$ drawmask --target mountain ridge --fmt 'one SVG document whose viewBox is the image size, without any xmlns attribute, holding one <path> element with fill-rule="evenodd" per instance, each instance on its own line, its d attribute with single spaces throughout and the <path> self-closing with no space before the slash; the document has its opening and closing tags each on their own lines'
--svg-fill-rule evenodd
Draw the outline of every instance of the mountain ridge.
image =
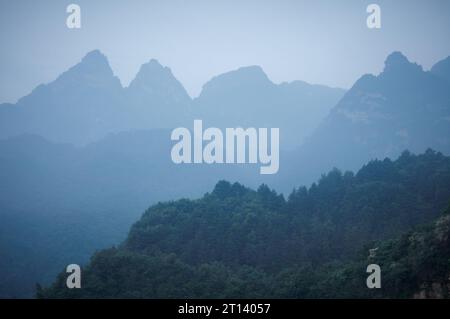
<svg viewBox="0 0 450 319">
<path fill-rule="evenodd" d="M 152 59 L 142 65 L 129 85 L 124 88 L 111 68 L 106 56 L 97 49 L 87 53 L 80 62 L 71 67 L 49 83 L 39 85 L 29 94 L 23 97 L 15 104 L 0 105 L 0 139 L 24 133 L 32 133 L 39 134 L 54 142 L 67 142 L 82 145 L 98 140 L 110 133 L 136 129 L 172 128 L 191 125 L 193 119 L 199 117 L 216 124 L 217 115 L 230 114 L 236 110 L 242 125 L 263 126 L 283 126 L 283 119 L 289 121 L 293 113 L 298 117 L 305 117 L 305 124 L 310 126 L 303 130 L 301 125 L 298 131 L 299 140 L 310 131 L 312 127 L 341 96 L 343 91 L 318 85 L 309 91 L 304 86 L 292 85 L 292 89 L 280 94 L 278 86 L 272 83 L 260 66 L 250 66 L 218 75 L 206 83 L 199 97 L 192 99 L 167 66 L 162 66 L 157 60 Z M 267 113 L 276 106 L 276 101 L 285 94 L 288 103 L 280 102 L 282 108 L 286 108 L 286 115 L 282 112 L 278 112 L 280 120 L 272 121 Z M 231 105 L 224 105 L 222 100 L 224 96 L 239 95 L 246 101 L 237 101 L 235 106 L 233 101 L 228 101 Z M 253 121 L 255 113 L 253 109 L 257 103 L 266 114 L 259 120 Z M 227 126 L 239 125 L 239 123 L 222 123 Z M 202 102 L 207 94 L 206 106 Z M 304 106 L 301 102 L 306 102 L 312 104 Z M 230 111 L 223 110 L 230 107 Z"/>
<path fill-rule="evenodd" d="M 424 71 L 419 65 L 411 62 L 398 51 L 387 57 L 385 70 L 378 75 L 366 74 L 359 78 L 352 87 L 332 109 L 316 129 L 294 153 L 286 171 L 292 172 L 293 166 L 299 163 L 310 170 L 297 173 L 295 179 L 302 179 L 306 182 L 311 182 L 323 172 L 335 166 L 352 170 L 373 158 L 396 157 L 405 149 L 420 153 L 431 147 L 450 155 L 450 92 L 447 82 L 428 71 Z M 352 158 L 346 155 L 352 153 Z"/>
</svg>

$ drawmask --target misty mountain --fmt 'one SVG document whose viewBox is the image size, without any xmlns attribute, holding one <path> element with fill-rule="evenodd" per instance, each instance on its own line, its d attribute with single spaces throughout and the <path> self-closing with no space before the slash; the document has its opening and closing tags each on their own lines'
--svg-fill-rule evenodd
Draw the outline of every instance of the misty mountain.
<svg viewBox="0 0 450 319">
<path fill-rule="evenodd" d="M 344 92 L 299 81 L 277 85 L 271 82 L 260 67 L 251 66 L 217 76 L 206 84 L 198 98 L 191 100 L 182 86 L 169 70 L 153 60 L 143 66 L 128 88 L 123 88 L 111 70 L 106 58 L 99 51 L 92 51 L 78 64 L 47 85 L 42 85 L 15 104 L 0 105 L 0 136 L 9 138 L 0 140 L 0 244 L 2 248 L 0 296 L 30 296 L 35 282 L 47 283 L 61 267 L 70 263 L 85 263 L 94 250 L 117 244 L 124 238 L 129 227 L 148 205 L 164 200 L 197 197 L 212 188 L 221 179 L 236 181 L 255 188 L 263 182 L 286 194 L 299 185 L 308 185 L 333 168 L 356 169 L 371 159 L 395 158 L 406 148 L 421 153 L 430 146 L 448 155 L 449 137 L 449 97 L 448 82 L 443 79 L 446 64 L 438 63 L 431 72 L 426 72 L 399 53 L 395 53 L 387 59 L 385 69 L 379 76 L 365 75 L 340 99 Z M 174 126 L 184 125 L 191 129 L 193 118 L 204 118 L 205 126 L 230 126 L 281 127 L 281 148 L 290 148 L 300 144 L 303 138 L 313 132 L 303 145 L 293 151 L 282 150 L 279 175 L 260 177 L 257 165 L 174 165 L 170 158 L 170 133 Z"/>
<path fill-rule="evenodd" d="M 245 167 L 241 165 L 223 166 L 175 165 L 170 158 L 171 143 L 169 130 L 160 129 L 146 131 L 140 130 L 111 134 L 100 141 L 81 147 L 51 142 L 37 135 L 23 135 L 0 141 L 0 243 L 1 250 L 0 267 L 2 275 L 0 281 L 0 297 L 28 297 L 32 295 L 35 282 L 49 282 L 61 268 L 70 263 L 84 263 L 95 250 L 116 244 L 123 240 L 131 224 L 137 220 L 144 209 L 151 203 L 183 197 L 197 197 L 212 187 L 219 179 L 248 180 L 258 174 L 258 166 Z"/>
<path fill-rule="evenodd" d="M 182 85 L 173 75 L 170 69 L 161 65 L 155 60 L 151 60 L 142 66 L 128 87 L 123 88 L 119 80 L 115 77 L 107 59 L 100 51 L 96 50 L 89 53 L 78 63 L 49 84 L 40 85 L 28 95 L 22 98 L 15 104 L 0 104 L 0 138 L 11 137 L 26 133 L 40 135 L 51 141 L 83 145 L 100 140 L 109 134 L 138 129 L 171 129 L 182 126 L 191 126 L 194 118 L 202 119 L 206 122 L 223 127 L 245 126 L 264 127 L 280 127 L 284 136 L 289 137 L 288 143 L 298 144 L 320 121 L 342 96 L 345 91 L 321 86 L 314 86 L 299 82 L 277 86 L 271 82 L 259 67 L 250 67 L 218 76 L 206 84 L 199 98 L 192 100 Z"/>
<path fill-rule="evenodd" d="M 5 137 L 19 135 L 25 133 L 40 135 L 52 141 L 79 144 L 84 144 L 98 140 L 109 134 L 133 129 L 154 128 L 164 128 L 179 124 L 181 119 L 185 119 L 189 104 L 191 100 L 181 85 L 173 76 L 170 69 L 162 67 L 157 61 L 153 60 L 143 66 L 130 86 L 124 89 L 110 67 L 106 57 L 98 51 L 92 51 L 85 56 L 82 61 L 62 74 L 54 81 L 48 84 L 39 86 L 30 94 L 20 99 L 16 105 L 10 105 L 0 106 L 0 136 Z"/>
<path fill-rule="evenodd" d="M 280 128 L 280 142 L 282 148 L 287 149 L 300 145 L 305 137 L 309 135 L 345 93 L 342 89 L 335 89 L 318 85 L 313 85 L 300 81 L 295 81 L 290 83 L 274 84 L 259 66 L 246 67 L 217 76 L 205 84 L 198 98 L 194 100 L 194 113 L 201 118 L 207 119 L 206 125 L 224 128 L 229 127 L 275 127 Z"/>
<path fill-rule="evenodd" d="M 432 73 L 442 78 L 447 80 L 450 84 L 450 56 L 445 59 L 435 64 L 430 71 Z"/>
<path fill-rule="evenodd" d="M 130 127 L 143 129 L 154 128 L 169 128 L 184 125 L 191 120 L 190 109 L 191 99 L 180 82 L 173 76 L 169 68 L 161 66 L 158 61 L 152 59 L 151 61 L 141 66 L 140 70 L 128 87 L 124 89 L 125 100 L 130 114 L 134 114 L 133 119 L 135 121 L 130 123 Z"/>
<path fill-rule="evenodd" d="M 386 59 L 384 71 L 377 76 L 371 75 L 362 76 L 331 111 L 315 131 L 295 153 L 290 159 L 291 163 L 284 166 L 284 173 L 291 175 L 295 172 L 295 179 L 310 183 L 324 171 L 337 167 L 344 169 L 355 169 L 370 159 L 390 157 L 396 157 L 405 149 L 415 152 L 423 152 L 429 147 L 450 155 L 450 92 L 448 82 L 432 72 L 425 72 L 421 66 L 411 62 L 399 52 L 395 52 Z M 433 68 L 435 72 L 444 69 L 446 62 L 440 62 Z M 296 167 L 304 168 L 299 171 Z"/>
<path fill-rule="evenodd" d="M 126 126 L 121 121 L 122 117 L 121 86 L 119 79 L 114 76 L 107 60 L 99 51 L 93 51 L 86 55 L 81 62 L 62 74 L 53 82 L 39 86 L 28 95 L 20 99 L 15 106 L 10 106 L 5 110 L 0 105 L 0 136 L 4 137 L 18 135 L 22 133 L 37 134 L 55 141 L 64 142 L 84 143 L 105 134 L 110 131 L 117 130 L 117 126 L 121 125 L 123 130 Z"/>
</svg>

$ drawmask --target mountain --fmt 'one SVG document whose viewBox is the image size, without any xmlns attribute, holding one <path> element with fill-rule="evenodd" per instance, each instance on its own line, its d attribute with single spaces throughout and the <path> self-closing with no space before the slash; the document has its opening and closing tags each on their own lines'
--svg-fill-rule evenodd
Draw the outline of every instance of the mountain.
<svg viewBox="0 0 450 319">
<path fill-rule="evenodd" d="M 143 65 L 128 87 L 123 88 L 119 80 L 115 77 L 107 59 L 100 51 L 96 50 L 89 53 L 78 63 L 49 84 L 40 85 L 28 95 L 22 98 L 15 104 L 0 104 L 0 138 L 13 137 L 22 134 L 36 134 L 54 142 L 84 145 L 98 141 L 111 133 L 140 129 L 171 129 L 182 126 L 191 126 L 194 118 L 202 119 L 206 122 L 223 127 L 248 126 L 263 127 L 280 127 L 290 139 L 283 145 L 287 148 L 295 146 L 315 127 L 328 111 L 343 95 L 343 90 L 297 83 L 276 86 L 269 80 L 260 67 L 248 67 L 218 76 L 206 84 L 199 98 L 194 100 L 190 98 L 183 86 L 174 76 L 169 68 L 163 66 L 154 59 Z M 274 118 L 274 110 L 278 110 Z M 297 119 L 296 126 L 293 119 Z"/>
<path fill-rule="evenodd" d="M 157 204 L 149 208 L 131 229 L 127 238 L 119 247 L 97 252 L 83 269 L 83 285 L 81 289 L 67 289 L 65 285 L 66 274 L 62 272 L 51 287 L 38 290 L 38 297 L 53 298 L 266 298 L 327 297 L 335 292 L 364 298 L 351 285 L 366 273 L 367 260 L 361 274 L 348 279 L 347 290 L 326 288 L 338 286 L 348 273 L 339 270 L 346 265 L 358 264 L 362 250 L 367 259 L 368 248 L 380 247 L 376 259 L 388 272 L 388 277 L 401 283 L 393 297 L 404 296 L 416 282 L 406 282 L 404 272 L 411 276 L 423 270 L 419 267 L 426 264 L 428 269 L 433 269 L 429 279 L 447 274 L 449 253 L 447 242 L 449 233 L 448 217 L 437 222 L 438 232 L 433 230 L 417 236 L 409 234 L 398 242 L 383 244 L 378 242 L 397 238 L 421 225 L 431 223 L 439 217 L 450 201 L 450 158 L 429 150 L 424 154 L 416 156 L 405 151 L 395 162 L 388 159 L 368 163 L 356 174 L 334 170 L 308 189 L 303 187 L 294 190 L 287 199 L 263 184 L 255 191 L 238 184 L 222 181 L 216 184 L 213 191 L 196 200 L 185 199 Z M 401 260 L 396 269 L 390 265 Z M 413 262 L 408 256 L 418 256 Z M 358 284 L 365 285 L 365 278 Z"/>
<path fill-rule="evenodd" d="M 82 145 L 99 140 L 109 134 L 134 129 L 166 128 L 181 122 L 179 118 L 186 117 L 190 99 L 182 86 L 173 76 L 169 69 L 162 67 L 155 59 L 143 66 L 135 79 L 128 88 L 123 88 L 118 78 L 114 76 L 107 59 L 103 54 L 96 50 L 89 53 L 78 63 L 49 84 L 38 86 L 33 92 L 19 100 L 16 105 L 0 105 L 0 137 L 10 137 L 26 133 L 40 135 L 52 141 Z"/>
<path fill-rule="evenodd" d="M 37 135 L 22 135 L 0 141 L 0 232 L 0 245 L 1 249 L 0 268 L 2 275 L 0 279 L 0 298 L 32 296 L 35 282 L 48 283 L 63 266 L 69 263 L 85 263 L 94 251 L 119 243 L 124 239 L 129 228 L 150 203 L 182 197 L 196 197 L 207 191 L 221 178 L 227 178 L 245 180 L 256 174 L 257 167 L 229 166 L 206 166 L 175 165 L 170 158 L 171 143 L 169 130 L 155 129 L 151 130 L 140 130 L 111 134 L 97 142 L 82 147 L 51 142 Z"/>
<path fill-rule="evenodd" d="M 113 73 L 105 56 L 98 51 L 92 51 L 85 56 L 81 62 L 62 74 L 54 81 L 48 84 L 39 86 L 28 95 L 20 99 L 15 106 L 9 106 L 5 111 L 3 106 L 0 106 L 0 136 L 5 137 L 18 135 L 24 133 L 37 134 L 55 141 L 63 142 L 84 143 L 110 131 L 116 130 L 121 118 L 118 114 L 122 113 L 121 92 L 121 85 L 119 80 Z"/>
<path fill-rule="evenodd" d="M 450 83 L 450 56 L 445 59 L 437 63 L 431 68 L 430 72 L 446 80 Z"/>
<path fill-rule="evenodd" d="M 164 128 L 178 127 L 191 121 L 190 111 L 191 99 L 180 82 L 174 77 L 170 69 L 161 65 L 156 60 L 152 59 L 141 67 L 135 78 L 125 90 L 126 101 L 129 107 L 128 112 L 135 115 L 135 121 L 130 127 L 145 129 L 157 127 Z"/>
<path fill-rule="evenodd" d="M 384 71 L 377 76 L 371 75 L 362 76 L 331 111 L 310 137 L 290 156 L 289 163 L 285 163 L 284 170 L 287 179 L 293 178 L 288 184 L 292 185 L 296 181 L 301 180 L 305 183 L 311 183 L 323 172 L 335 167 L 353 170 L 371 159 L 388 157 L 395 158 L 405 149 L 418 153 L 423 152 L 429 147 L 450 155 L 450 91 L 446 81 L 430 72 L 423 71 L 422 67 L 410 61 L 399 52 L 394 52 L 386 59 Z M 300 166 L 304 170 L 293 170 Z"/>
<path fill-rule="evenodd" d="M 207 120 L 206 125 L 224 128 L 229 127 L 275 127 L 280 128 L 280 142 L 283 148 L 291 149 L 301 144 L 304 138 L 308 136 L 329 111 L 340 99 L 345 91 L 341 89 L 335 89 L 318 85 L 312 85 L 299 81 L 277 85 L 273 83 L 259 66 L 250 66 L 241 68 L 215 77 L 204 85 L 200 95 L 194 102 L 193 109 L 195 114 L 199 117 Z"/>
<path fill-rule="evenodd" d="M 78 64 L 47 85 L 40 86 L 17 103 L 0 105 L 0 136 L 10 136 L 0 141 L 0 246 L 2 251 L 0 289 L 0 297 L 31 296 L 36 280 L 47 285 L 61 268 L 69 263 L 85 263 L 94 251 L 116 244 L 124 239 L 130 226 L 148 205 L 178 198 L 195 198 L 212 188 L 221 179 L 236 181 L 254 188 L 263 182 L 286 194 L 299 185 L 309 185 L 335 166 L 355 170 L 374 158 L 383 159 L 387 153 L 399 156 L 403 147 L 422 152 L 431 145 L 446 154 L 448 97 L 447 82 L 432 72 L 426 72 L 397 52 L 386 61 L 385 71 L 378 76 L 364 75 L 341 100 L 342 91 L 296 81 L 277 85 L 271 82 L 259 66 L 247 67 L 218 76 L 206 84 L 200 96 L 192 101 L 170 70 L 153 60 L 143 66 L 128 88 L 123 88 L 113 74 L 105 56 L 97 51 L 90 53 Z M 172 125 L 184 125 L 192 129 L 192 118 L 203 118 L 206 126 L 230 126 L 281 127 L 280 173 L 272 176 L 259 176 L 259 165 L 175 165 L 170 158 Z M 443 206 L 447 173 L 445 162 L 437 157 L 435 165 L 442 168 L 434 172 L 425 162 L 415 167 L 417 174 L 410 178 L 429 187 L 429 191 L 408 187 L 389 182 L 391 194 L 401 193 L 401 209 L 390 207 L 400 216 L 388 218 L 385 210 L 382 218 L 393 223 L 381 226 L 377 229 L 388 236 L 430 219 L 417 212 L 430 212 Z M 373 211 L 380 209 L 332 201 L 330 207 L 352 206 L 351 213 L 344 214 L 349 240 L 340 232 L 333 242 L 348 243 L 345 250 L 326 250 L 327 244 L 310 251 L 307 244 L 300 254 L 314 260 L 322 254 L 350 254 L 356 249 L 361 236 L 365 240 L 377 239 L 370 225 L 360 221 L 352 227 L 353 209 L 374 220 Z M 370 187 L 366 186 L 353 190 L 361 198 L 367 198 L 365 192 L 377 192 L 385 183 L 381 180 Z M 388 162 L 380 172 L 387 178 L 400 178 L 401 174 Z M 323 192 L 322 200 L 305 197 L 317 207 L 340 194 Z M 304 144 L 292 151 L 285 150 L 301 143 L 302 136 L 308 135 L 323 117 L 327 117 Z M 347 181 L 351 175 L 332 173 L 327 181 Z M 313 208 L 320 211 L 313 216 L 325 216 L 333 231 L 332 217 L 323 212 L 325 208 Z M 409 204 L 405 190 L 425 199 L 413 199 L 414 205 Z M 387 192 L 372 202 L 393 200 Z M 409 221 L 405 206 L 415 212 Z M 355 228 L 365 229 L 366 235 L 359 235 Z M 314 233 L 327 235 L 330 229 L 320 228 L 324 231 Z M 337 104 L 326 116 L 335 100 Z M 410 156 L 405 154 L 400 158 L 407 160 Z M 140 129 L 154 126 L 163 128 Z"/>
</svg>

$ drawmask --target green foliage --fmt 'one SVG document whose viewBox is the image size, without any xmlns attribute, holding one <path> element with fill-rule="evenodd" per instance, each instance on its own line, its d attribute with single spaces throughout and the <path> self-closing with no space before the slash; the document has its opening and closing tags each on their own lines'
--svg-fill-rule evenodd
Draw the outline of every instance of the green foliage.
<svg viewBox="0 0 450 319">
<path fill-rule="evenodd" d="M 444 286 L 449 274 L 449 252 L 450 218 L 446 214 L 433 224 L 450 200 L 450 159 L 429 149 L 425 154 L 416 156 L 406 152 L 397 160 L 371 161 L 355 175 L 334 169 L 309 188 L 301 187 L 292 191 L 287 200 L 264 184 L 255 191 L 238 184 L 220 181 L 212 192 L 197 200 L 181 200 L 157 204 L 149 208 L 132 228 L 126 241 L 119 247 L 98 252 L 83 271 L 83 289 L 71 290 L 65 288 L 65 273 L 61 274 L 52 286 L 38 291 L 38 297 L 45 298 L 279 298 L 332 298 L 411 297 L 416 293 L 448 297 L 443 287 L 439 294 L 435 291 L 438 284 Z M 368 290 L 366 286 L 366 266 L 371 263 L 379 264 L 383 271 L 383 289 Z M 374 257 L 368 258 L 370 248 L 378 248 Z M 429 224 L 418 229 L 421 224 Z"/>
</svg>

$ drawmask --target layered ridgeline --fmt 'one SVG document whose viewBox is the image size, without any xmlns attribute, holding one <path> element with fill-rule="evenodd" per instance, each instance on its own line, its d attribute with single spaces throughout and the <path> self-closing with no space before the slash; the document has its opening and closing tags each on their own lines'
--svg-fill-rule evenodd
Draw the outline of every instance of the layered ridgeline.
<svg viewBox="0 0 450 319">
<path fill-rule="evenodd" d="M 124 132 L 111 135 L 101 141 L 81 147 L 75 147 L 69 144 L 55 144 L 35 135 L 24 135 L 0 141 L 0 272 L 0 298 L 33 296 L 35 282 L 49 283 L 63 266 L 72 263 L 86 263 L 95 250 L 111 246 L 122 241 L 130 228 L 149 204 L 182 197 L 197 197 L 215 185 L 219 177 L 240 180 L 246 178 L 241 166 L 184 166 L 174 164 L 170 158 L 171 145 L 170 130 L 157 130 Z"/>
<path fill-rule="evenodd" d="M 259 66 L 251 66 L 238 69 L 215 77 L 204 85 L 200 96 L 194 100 L 193 110 L 199 119 L 206 119 L 206 125 L 222 128 L 233 127 L 241 127 L 245 128 L 252 127 L 280 128 L 280 145 L 282 149 L 292 149 L 300 145 L 303 141 L 319 124 L 344 94 L 344 90 L 318 85 L 311 85 L 302 81 L 296 81 L 289 83 L 274 84 Z"/>
<path fill-rule="evenodd" d="M 199 99 L 191 99 L 169 68 L 161 66 L 155 59 L 144 64 L 128 87 L 123 87 L 113 72 L 106 57 L 98 51 L 91 51 L 77 64 L 49 83 L 41 85 L 14 104 L 0 105 L 0 243 L 2 254 L 1 262 L 0 297 L 32 297 L 35 282 L 49 282 L 61 268 L 69 263 L 84 263 L 94 251 L 122 241 L 131 225 L 150 203 L 182 197 L 197 197 L 213 187 L 217 181 L 223 178 L 248 182 L 259 173 L 256 166 L 244 170 L 242 166 L 174 165 L 170 157 L 172 142 L 170 138 L 171 129 L 181 126 L 192 128 L 194 118 L 203 119 L 206 126 L 215 123 L 215 111 L 226 110 L 232 115 L 245 105 L 249 108 L 261 107 L 260 117 L 255 121 L 257 112 L 248 112 L 240 119 L 257 127 L 266 123 L 276 109 L 284 118 L 273 124 L 281 126 L 299 117 L 308 124 L 297 131 L 298 141 L 311 132 L 311 127 L 321 121 L 317 114 L 324 116 L 342 96 L 345 91 L 305 84 L 286 83 L 269 92 L 273 97 L 261 100 L 256 92 L 263 89 L 257 78 L 243 76 L 245 69 L 235 71 L 230 79 L 237 87 L 254 88 L 248 95 L 242 94 L 244 102 L 227 105 L 223 103 L 225 87 L 216 93 L 206 88 Z M 258 77 L 265 78 L 265 85 L 276 87 L 260 70 Z M 281 87 L 290 87 L 284 94 Z M 278 105 L 287 111 L 282 112 Z"/>
<path fill-rule="evenodd" d="M 123 88 L 118 78 L 115 77 L 106 57 L 98 51 L 92 51 L 85 56 L 82 61 L 62 74 L 51 83 L 40 85 L 28 95 L 22 98 L 14 105 L 0 105 L 0 137 L 10 137 L 25 133 L 36 134 L 55 142 L 83 144 L 99 140 L 108 134 L 132 129 L 157 128 L 179 125 L 186 119 L 186 112 L 191 100 L 182 86 L 173 76 L 170 69 L 162 67 L 159 63 L 153 60 L 142 66 L 136 77 L 128 88 Z"/>
<path fill-rule="evenodd" d="M 96 249 L 108 247 L 123 240 L 130 226 L 144 209 L 154 202 L 184 197 L 196 198 L 213 187 L 221 179 L 236 181 L 254 188 L 263 182 L 287 194 L 294 186 L 309 185 L 333 167 L 357 169 L 373 157 L 383 159 L 389 148 L 395 153 L 409 146 L 415 150 L 431 146 L 448 155 L 446 123 L 448 107 L 448 59 L 437 63 L 430 72 L 425 72 L 398 54 L 394 54 L 386 63 L 386 76 L 364 76 L 338 104 L 343 91 L 297 82 L 277 85 L 271 82 L 258 66 L 243 68 L 218 76 L 207 83 L 199 97 L 192 100 L 169 70 L 153 60 L 143 66 L 129 87 L 124 88 L 113 74 L 106 58 L 98 50 L 90 53 L 78 64 L 50 83 L 39 87 L 16 104 L 0 106 L 0 137 L 9 137 L 0 142 L 0 235 L 1 259 L 0 297 L 32 296 L 35 281 L 47 284 L 61 268 L 70 263 L 85 263 Z M 170 156 L 170 133 L 173 128 L 181 125 L 192 129 L 192 118 L 202 118 L 205 126 L 272 126 L 281 128 L 281 150 L 296 147 L 333 105 L 337 104 L 325 121 L 297 151 L 280 153 L 280 170 L 277 175 L 260 177 L 259 165 L 173 165 Z M 372 92 L 383 92 L 383 103 L 376 104 L 370 99 Z M 398 134 L 405 126 L 411 139 L 399 138 Z M 367 116 L 369 124 L 359 121 L 355 111 Z M 75 147 L 53 141 L 87 144 Z M 367 88 L 359 84 L 370 78 Z M 350 114 L 356 122 L 341 114 Z M 380 112 L 368 112 L 373 107 Z"/>
<path fill-rule="evenodd" d="M 294 190 L 287 199 L 264 185 L 254 191 L 237 183 L 219 182 L 212 192 L 197 200 L 186 199 L 158 204 L 150 207 L 133 227 L 123 245 L 96 253 L 82 272 L 82 289 L 66 289 L 66 272 L 61 273 L 55 283 L 47 289 L 38 288 L 38 298 L 77 298 L 84 297 L 107 298 L 128 297 L 171 298 L 316 297 L 413 297 L 416 292 L 420 296 L 447 296 L 446 286 L 450 269 L 450 252 L 449 248 L 450 220 L 447 215 L 427 228 L 396 238 L 420 225 L 428 224 L 437 219 L 450 201 L 450 158 L 429 150 L 425 154 L 417 156 L 405 152 L 396 160 L 371 161 L 355 174 L 333 170 L 308 189 L 303 187 Z M 380 263 L 383 270 L 383 289 L 372 292 L 365 288 L 367 264 Z M 369 249 L 376 249 L 376 253 L 368 261 Z"/>
<path fill-rule="evenodd" d="M 155 59 L 143 65 L 128 87 L 122 87 L 119 79 L 115 77 L 106 57 L 98 51 L 92 51 L 85 56 L 82 61 L 65 72 L 51 83 L 40 85 L 28 95 L 22 98 L 15 104 L 0 104 L 0 138 L 9 137 L 25 133 L 36 134 L 55 142 L 85 144 L 99 140 L 109 134 L 136 129 L 173 129 L 180 126 L 192 126 L 192 119 L 197 118 L 205 121 L 207 125 L 213 124 L 228 127 L 240 126 L 267 127 L 279 127 L 289 136 L 294 135 L 288 142 L 297 144 L 316 127 L 327 113 L 339 100 L 344 94 L 344 90 L 312 85 L 302 82 L 285 83 L 280 85 L 273 84 L 259 67 L 244 68 L 217 77 L 206 84 L 199 98 L 192 100 L 182 85 L 174 76 L 168 67 L 163 67 Z"/>
<path fill-rule="evenodd" d="M 284 171 L 287 176 L 283 183 L 292 178 L 289 183 L 293 184 L 297 180 L 312 182 L 323 172 L 335 167 L 354 170 L 370 159 L 387 157 L 395 158 L 405 149 L 418 153 L 424 152 L 428 147 L 450 155 L 450 57 L 437 63 L 430 71 L 424 71 L 421 66 L 411 62 L 398 51 L 386 58 L 384 71 L 377 76 L 371 75 L 363 75 L 345 95 L 305 143 L 285 162 Z"/>
</svg>

